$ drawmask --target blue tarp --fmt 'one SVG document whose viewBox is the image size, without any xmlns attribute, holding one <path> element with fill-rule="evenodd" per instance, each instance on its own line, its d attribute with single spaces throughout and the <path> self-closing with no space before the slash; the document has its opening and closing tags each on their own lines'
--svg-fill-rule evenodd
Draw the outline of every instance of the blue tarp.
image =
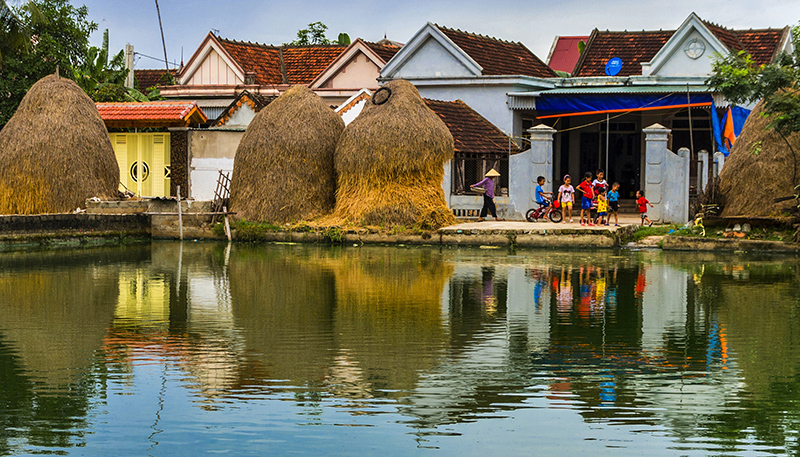
<svg viewBox="0 0 800 457">
<path fill-rule="evenodd" d="M 721 122 L 716 110 L 716 106 L 712 103 L 712 125 L 714 138 L 718 151 L 722 151 L 725 156 L 728 156 L 730 152 L 722 140 L 723 127 L 727 121 L 728 111 L 726 111 Z M 732 116 L 734 131 L 734 135 L 738 138 L 745 122 L 751 111 L 747 109 L 736 106 L 732 106 L 730 111 Z"/>
<path fill-rule="evenodd" d="M 686 107 L 688 102 L 686 93 L 660 94 L 643 93 L 635 94 L 589 94 L 561 95 L 542 93 L 536 101 L 537 117 L 611 112 L 638 111 L 650 109 L 665 109 L 671 107 Z M 710 94 L 696 94 L 691 94 L 690 102 L 692 105 L 699 104 L 708 104 L 713 102 Z"/>
</svg>

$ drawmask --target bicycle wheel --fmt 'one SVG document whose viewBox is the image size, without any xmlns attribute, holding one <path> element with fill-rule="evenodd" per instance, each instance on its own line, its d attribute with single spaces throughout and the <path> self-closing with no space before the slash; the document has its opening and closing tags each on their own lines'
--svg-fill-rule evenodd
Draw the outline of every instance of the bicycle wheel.
<svg viewBox="0 0 800 457">
<path fill-rule="evenodd" d="M 535 222 L 537 214 L 536 213 L 536 209 L 529 209 L 526 213 L 526 220 L 529 222 Z"/>
<path fill-rule="evenodd" d="M 558 223 L 562 221 L 563 215 L 561 211 L 557 210 L 553 210 L 549 212 L 548 216 L 551 222 Z"/>
</svg>

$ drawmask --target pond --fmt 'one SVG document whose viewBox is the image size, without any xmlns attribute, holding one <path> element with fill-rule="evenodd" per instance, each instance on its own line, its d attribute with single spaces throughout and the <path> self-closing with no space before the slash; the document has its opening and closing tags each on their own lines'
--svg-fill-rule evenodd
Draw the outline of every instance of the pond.
<svg viewBox="0 0 800 457">
<path fill-rule="evenodd" d="M 527 251 L 386 247 L 331 247 L 283 244 L 237 244 L 155 242 L 146 246 L 0 253 L 0 455 L 74 455 L 157 456 L 218 453 L 237 455 L 579 455 L 793 455 L 800 452 L 800 262 L 797 258 L 620 251 Z"/>
</svg>

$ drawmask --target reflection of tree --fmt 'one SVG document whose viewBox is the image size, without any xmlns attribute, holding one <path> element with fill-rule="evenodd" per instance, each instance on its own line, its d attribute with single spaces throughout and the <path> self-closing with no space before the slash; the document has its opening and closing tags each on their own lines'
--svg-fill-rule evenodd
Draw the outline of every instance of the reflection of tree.
<svg viewBox="0 0 800 457">
<path fill-rule="evenodd" d="M 107 328 L 112 319 L 118 291 L 117 272 L 120 264 L 141 259 L 147 252 L 145 248 L 124 248 L 4 254 L 0 260 L 0 363 L 0 454 L 13 453 L 9 441 L 24 441 L 28 446 L 59 447 L 64 448 L 74 446 L 74 440 L 81 432 L 89 406 L 89 398 L 96 394 L 98 386 L 86 375 L 93 363 L 94 353 L 101 348 Z"/>
</svg>

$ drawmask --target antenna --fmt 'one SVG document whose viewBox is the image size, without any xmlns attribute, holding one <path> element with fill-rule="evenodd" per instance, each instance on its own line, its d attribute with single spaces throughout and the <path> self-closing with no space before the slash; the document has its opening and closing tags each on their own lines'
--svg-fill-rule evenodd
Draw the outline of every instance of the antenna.
<svg viewBox="0 0 800 457">
<path fill-rule="evenodd" d="M 155 4 L 157 11 L 159 23 L 160 33 L 161 31 L 162 44 L 164 52 L 164 59 L 167 73 L 169 73 L 169 64 L 167 56 L 167 52 L 165 42 L 163 29 L 158 1 L 155 0 Z"/>
</svg>

